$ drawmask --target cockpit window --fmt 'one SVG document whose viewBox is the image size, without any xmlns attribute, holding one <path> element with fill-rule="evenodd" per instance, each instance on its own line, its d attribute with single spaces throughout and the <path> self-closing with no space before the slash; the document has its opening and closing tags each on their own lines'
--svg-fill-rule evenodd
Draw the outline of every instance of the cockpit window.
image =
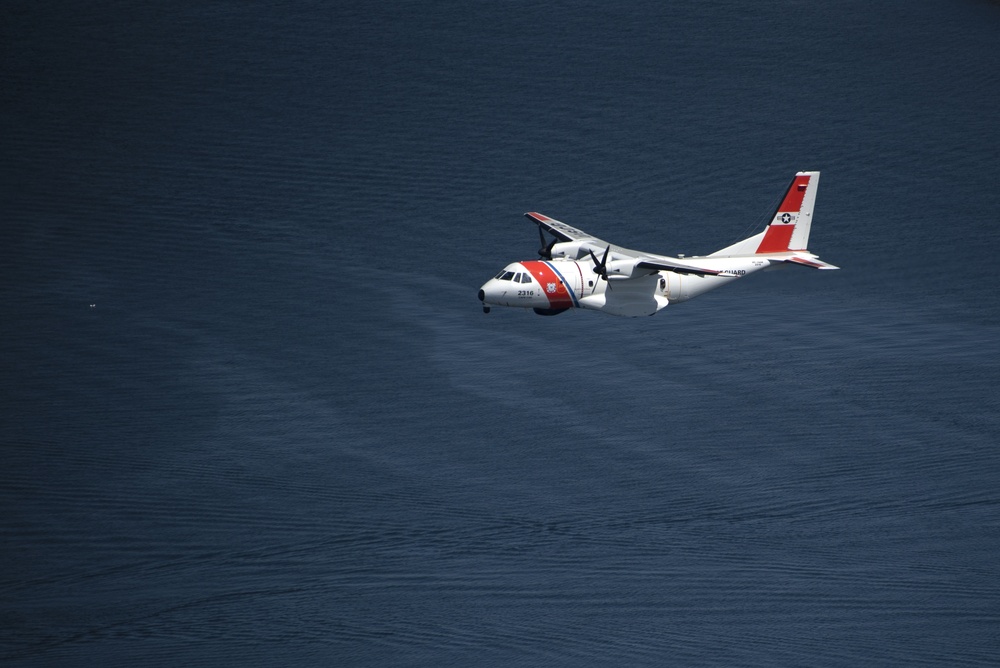
<svg viewBox="0 0 1000 668">
<path fill-rule="evenodd" d="M 501 279 L 506 270 L 502 270 L 499 272 L 493 277 L 496 279 Z"/>
<path fill-rule="evenodd" d="M 531 275 L 528 273 L 524 273 L 521 278 L 521 283 L 530 283 L 532 280 Z"/>
<path fill-rule="evenodd" d="M 510 280 L 514 277 L 514 272 L 508 271 L 504 271 L 502 275 L 500 276 L 500 280 Z"/>
<path fill-rule="evenodd" d="M 522 274 L 520 272 L 516 273 L 513 279 L 514 282 L 518 283 L 522 282 L 521 281 Z"/>
</svg>

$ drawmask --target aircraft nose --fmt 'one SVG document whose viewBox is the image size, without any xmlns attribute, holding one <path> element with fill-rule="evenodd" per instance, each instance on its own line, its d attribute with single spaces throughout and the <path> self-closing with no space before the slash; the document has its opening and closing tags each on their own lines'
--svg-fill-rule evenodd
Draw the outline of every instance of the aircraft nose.
<svg viewBox="0 0 1000 668">
<path fill-rule="evenodd" d="M 478 298 L 485 304 L 499 304 L 503 294 L 503 291 L 499 289 L 498 283 L 495 279 L 491 279 L 481 286 L 478 292 Z"/>
</svg>

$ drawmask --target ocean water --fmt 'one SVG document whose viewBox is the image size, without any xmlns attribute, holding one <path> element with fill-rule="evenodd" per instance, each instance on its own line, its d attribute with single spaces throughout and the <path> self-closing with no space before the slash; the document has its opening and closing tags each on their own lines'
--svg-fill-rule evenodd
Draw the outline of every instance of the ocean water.
<svg viewBox="0 0 1000 668">
<path fill-rule="evenodd" d="M 0 369 L 0 660 L 11 666 L 139 665 L 996 666 L 1000 645 L 1000 300 L 994 282 L 1000 196 L 1000 5 L 973 1 L 770 3 L 764 6 L 720 0 L 682 3 L 204 2 L 140 8 L 116 3 L 8 3 L 0 27 L 3 141 L 0 186 Z M 841 272 L 791 268 L 753 277 L 641 320 L 577 311 L 546 319 L 511 308 L 482 314 L 475 290 L 508 261 L 534 258 L 538 234 L 521 213 L 539 211 L 625 246 L 670 254 L 710 252 L 751 234 L 797 170 L 823 171 L 810 247 Z"/>
</svg>

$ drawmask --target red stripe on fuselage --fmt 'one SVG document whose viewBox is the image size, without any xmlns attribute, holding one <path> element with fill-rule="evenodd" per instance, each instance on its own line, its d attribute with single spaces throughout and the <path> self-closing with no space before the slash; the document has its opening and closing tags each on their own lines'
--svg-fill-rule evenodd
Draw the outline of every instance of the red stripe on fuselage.
<svg viewBox="0 0 1000 668">
<path fill-rule="evenodd" d="M 574 303 L 569 291 L 569 286 L 565 285 L 556 273 L 544 261 L 525 261 L 521 263 L 531 274 L 540 285 L 543 292 L 547 298 L 551 308 L 556 309 L 572 308 Z"/>
</svg>

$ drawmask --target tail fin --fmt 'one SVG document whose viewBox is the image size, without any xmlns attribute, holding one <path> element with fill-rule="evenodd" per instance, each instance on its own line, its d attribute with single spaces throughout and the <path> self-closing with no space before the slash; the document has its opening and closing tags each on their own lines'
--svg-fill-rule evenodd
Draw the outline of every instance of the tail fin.
<svg viewBox="0 0 1000 668">
<path fill-rule="evenodd" d="M 765 232 L 763 238 L 755 252 L 760 253 L 786 252 L 792 250 L 806 250 L 808 243 L 820 172 L 798 172 L 786 192 L 783 199 Z"/>
<path fill-rule="evenodd" d="M 807 249 L 820 172 L 798 172 L 787 189 L 767 228 L 762 232 L 713 253 L 709 256 L 724 256 L 781 253 Z"/>
</svg>

